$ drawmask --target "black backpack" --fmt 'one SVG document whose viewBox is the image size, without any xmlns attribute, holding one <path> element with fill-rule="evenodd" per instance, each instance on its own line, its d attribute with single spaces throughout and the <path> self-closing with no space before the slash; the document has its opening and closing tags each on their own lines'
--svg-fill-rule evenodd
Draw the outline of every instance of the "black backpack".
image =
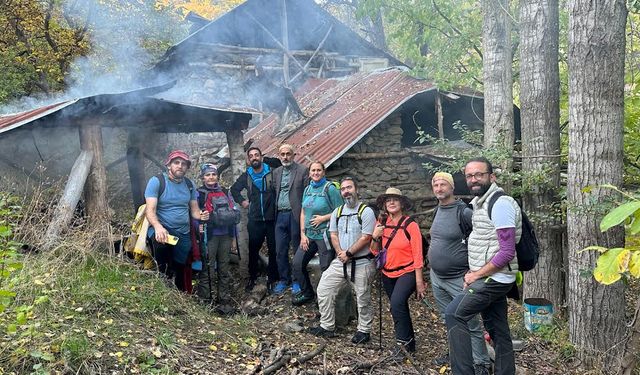
<svg viewBox="0 0 640 375">
<path fill-rule="evenodd" d="M 211 191 L 204 189 L 198 189 L 198 203 L 200 208 L 210 210 L 207 206 L 207 202 L 210 202 L 211 209 L 209 222 L 215 226 L 229 226 L 238 224 L 240 221 L 240 211 L 234 209 L 234 204 L 228 196 L 227 190 L 223 188 L 222 191 L 218 192 Z"/>
<path fill-rule="evenodd" d="M 539 244 L 532 224 L 521 207 L 522 224 L 520 241 L 516 245 L 516 252 L 518 264 L 518 269 L 521 271 L 529 271 L 533 269 L 538 262 L 539 254 Z M 496 192 L 491 198 L 488 203 L 488 215 L 491 220 L 491 212 L 495 203 L 499 197 L 506 195 L 504 192 Z"/>
<path fill-rule="evenodd" d="M 405 235 L 408 240 L 411 241 L 411 236 L 407 228 L 411 223 L 416 222 L 415 219 L 409 216 L 410 217 L 404 217 L 399 220 L 401 220 L 400 224 L 403 224 L 399 227 L 404 230 Z M 424 265 L 428 264 L 427 252 L 428 254 L 429 243 L 425 235 L 421 233 L 422 246 L 423 260 Z M 388 271 L 395 271 L 406 267 L 413 264 L 413 260 L 411 263 L 398 268 L 399 269 L 387 270 Z M 385 222 L 385 226 L 388 228 L 396 228 L 396 226 L 387 226 Z M 385 246 L 388 246 L 392 238 L 390 238 Z M 395 234 L 395 231 L 392 233 Z"/>
<path fill-rule="evenodd" d="M 473 227 L 467 223 L 464 217 L 464 212 L 466 208 L 474 209 L 472 207 L 463 201 L 457 202 L 457 219 L 460 230 L 463 236 L 463 240 L 465 244 L 468 244 L 468 238 L 472 231 Z M 434 208 L 432 219 L 431 221 L 432 225 L 435 219 L 435 218 L 438 211 L 439 205 Z"/>
</svg>

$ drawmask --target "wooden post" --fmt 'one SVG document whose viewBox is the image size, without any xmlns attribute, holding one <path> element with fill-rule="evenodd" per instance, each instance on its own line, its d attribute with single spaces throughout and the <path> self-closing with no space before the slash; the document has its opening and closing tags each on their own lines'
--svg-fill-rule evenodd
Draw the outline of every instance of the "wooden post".
<svg viewBox="0 0 640 375">
<path fill-rule="evenodd" d="M 78 202 L 79 201 L 92 164 L 93 156 L 92 152 L 87 150 L 83 150 L 76 160 L 72 168 L 62 196 L 57 206 L 52 220 L 47 229 L 44 240 L 43 250 L 47 250 L 51 249 L 58 239 L 61 231 L 69 225 Z"/>
<path fill-rule="evenodd" d="M 444 132 L 443 119 L 443 115 L 441 98 L 440 94 L 438 90 L 436 90 L 435 93 L 435 104 L 436 108 L 437 122 L 439 136 L 440 140 L 445 138 Z"/>
<path fill-rule="evenodd" d="M 126 156 L 131 188 L 134 212 L 136 212 L 139 206 L 145 203 L 144 195 L 144 191 L 146 184 L 146 180 L 144 170 L 144 163 L 142 147 L 141 146 L 143 138 L 136 129 L 133 129 L 128 132 Z"/>
<path fill-rule="evenodd" d="M 289 87 L 290 78 L 289 67 L 289 59 L 287 53 L 289 53 L 288 32 L 288 24 L 287 13 L 286 0 L 281 0 L 282 8 L 282 23 L 281 25 L 282 41 L 285 51 L 283 55 L 283 82 L 285 87 Z"/>
<path fill-rule="evenodd" d="M 91 151 L 93 155 L 90 174 L 86 181 L 85 192 L 85 198 L 87 211 L 90 225 L 98 227 L 105 227 L 109 222 L 109 210 L 107 196 L 107 191 L 106 170 L 104 165 L 102 135 L 102 129 L 99 123 L 91 122 L 82 122 L 79 128 L 80 144 L 81 150 Z"/>
<path fill-rule="evenodd" d="M 246 158 L 244 150 L 244 143 L 242 131 L 241 129 L 247 127 L 240 124 L 234 124 L 226 130 L 226 134 L 229 151 L 230 163 L 230 169 L 232 173 L 232 177 L 231 181 L 235 181 L 246 169 Z M 240 266 L 244 272 L 248 271 L 248 243 L 247 220 L 247 210 L 241 208 L 243 213 L 238 233 L 238 245 L 242 260 Z"/>
</svg>

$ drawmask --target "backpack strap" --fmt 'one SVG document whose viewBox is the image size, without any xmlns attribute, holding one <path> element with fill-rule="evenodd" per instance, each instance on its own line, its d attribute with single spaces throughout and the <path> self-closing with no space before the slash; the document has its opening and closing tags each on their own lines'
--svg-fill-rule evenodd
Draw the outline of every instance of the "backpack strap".
<svg viewBox="0 0 640 375">
<path fill-rule="evenodd" d="M 363 203 L 360 203 L 357 213 L 357 218 L 359 222 L 360 225 L 362 225 L 362 215 L 364 211 L 367 207 L 367 205 Z"/>
<path fill-rule="evenodd" d="M 498 199 L 501 197 L 506 195 L 504 192 L 500 191 L 495 193 L 494 193 L 491 197 L 488 202 L 488 209 L 487 207 L 488 212 L 488 216 L 491 221 L 492 217 L 491 216 L 493 207 Z"/>
<path fill-rule="evenodd" d="M 158 196 L 157 197 L 159 201 L 161 195 L 162 195 L 166 188 L 166 180 L 165 182 L 164 172 L 163 174 L 162 172 L 154 176 L 159 180 Z"/>
<path fill-rule="evenodd" d="M 457 216 L 458 222 L 463 238 L 464 243 L 466 244 L 468 243 L 468 239 L 471 233 L 473 228 L 467 222 L 465 218 L 465 211 L 468 206 L 465 204 L 458 203 L 457 212 Z"/>
<path fill-rule="evenodd" d="M 330 208 L 333 209 L 335 208 L 333 203 L 330 198 L 329 192 L 328 191 L 330 187 L 333 183 L 332 182 L 327 180 L 324 186 L 323 185 L 322 193 L 328 203 Z"/>
</svg>

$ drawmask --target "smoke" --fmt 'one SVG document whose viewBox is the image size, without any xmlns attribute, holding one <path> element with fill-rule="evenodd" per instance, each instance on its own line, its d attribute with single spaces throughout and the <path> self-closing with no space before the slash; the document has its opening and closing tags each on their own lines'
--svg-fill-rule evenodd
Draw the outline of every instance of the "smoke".
<svg viewBox="0 0 640 375">
<path fill-rule="evenodd" d="M 87 43 L 90 43 L 90 53 L 73 61 L 65 82 L 67 87 L 63 93 L 57 93 L 49 96 L 37 95 L 21 99 L 0 109 L 0 113 L 14 113 L 74 98 L 80 98 L 100 94 L 124 92 L 149 85 L 139 79 L 142 72 L 151 68 L 165 50 L 188 34 L 188 26 L 173 9 L 167 8 L 160 9 L 155 6 L 156 1 L 84 0 L 66 0 L 60 4 L 59 14 L 69 23 L 79 28 L 86 27 Z"/>
</svg>

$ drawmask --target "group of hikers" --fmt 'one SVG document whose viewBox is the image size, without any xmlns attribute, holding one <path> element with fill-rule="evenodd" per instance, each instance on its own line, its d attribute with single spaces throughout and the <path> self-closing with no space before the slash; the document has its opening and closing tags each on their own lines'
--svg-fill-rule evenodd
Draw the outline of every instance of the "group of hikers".
<svg viewBox="0 0 640 375">
<path fill-rule="evenodd" d="M 431 185 L 438 202 L 430 232 L 428 259 L 423 256 L 423 238 L 418 223 L 407 215 L 413 202 L 397 188 L 390 187 L 376 199 L 378 214 L 360 199 L 357 180 L 346 176 L 338 183 L 326 180 L 324 163 L 315 160 L 307 168 L 294 161 L 295 147 L 284 143 L 277 152 L 282 165 L 274 169 L 264 162 L 260 148 L 252 147 L 246 151 L 248 166 L 228 190 L 220 185 L 217 167 L 209 162 L 199 167 L 202 186 L 196 187 L 184 176 L 191 165 L 188 154 L 180 150 L 171 152 L 166 159 L 167 172 L 150 178 L 145 191 L 146 215 L 150 225 L 149 234 L 159 271 L 174 281 L 178 290 L 191 291 L 191 266 L 198 260 L 205 260 L 204 269 L 198 273 L 196 293 L 204 302 L 217 304 L 222 312 L 231 311 L 229 255 L 240 219 L 240 206 L 248 210 L 247 218 L 249 275 L 245 291 L 250 292 L 255 288 L 260 272 L 260 250 L 265 241 L 268 249 L 267 283 L 270 292 L 277 295 L 290 291 L 292 305 L 297 306 L 316 301 L 320 312 L 320 325 L 307 328 L 310 334 L 327 338 L 335 337 L 335 300 L 342 285 L 350 285 L 355 292 L 358 316 L 357 330 L 351 340 L 356 345 L 368 342 L 371 338 L 374 310 L 371 295 L 373 279 L 379 269 L 382 287 L 389 300 L 397 345 L 396 355 L 402 356 L 416 352 L 416 340 L 409 304 L 409 297 L 425 298 L 427 285 L 422 273 L 428 261 L 432 292 L 446 325 L 449 347 L 448 354 L 435 360 L 443 364 L 450 363 L 453 374 L 489 374 L 492 367 L 485 342 L 484 328 L 495 345 L 495 374 L 515 374 L 515 362 L 507 315 L 507 295 L 514 287 L 518 270 L 516 247 L 521 235 L 522 217 L 519 205 L 497 185 L 492 165 L 487 159 L 480 157 L 469 160 L 463 169 L 467 185 L 474 197 L 470 206 L 454 197 L 454 179 L 450 173 L 438 172 L 433 175 Z M 315 291 L 306 267 L 317 254 L 322 273 Z M 206 246 L 202 254 L 193 251 L 192 241 L 203 241 L 192 234 L 193 220 L 198 221 Z M 214 273 L 217 277 L 218 292 L 214 300 L 210 281 Z M 290 248 L 294 251 L 290 265 Z"/>
</svg>

